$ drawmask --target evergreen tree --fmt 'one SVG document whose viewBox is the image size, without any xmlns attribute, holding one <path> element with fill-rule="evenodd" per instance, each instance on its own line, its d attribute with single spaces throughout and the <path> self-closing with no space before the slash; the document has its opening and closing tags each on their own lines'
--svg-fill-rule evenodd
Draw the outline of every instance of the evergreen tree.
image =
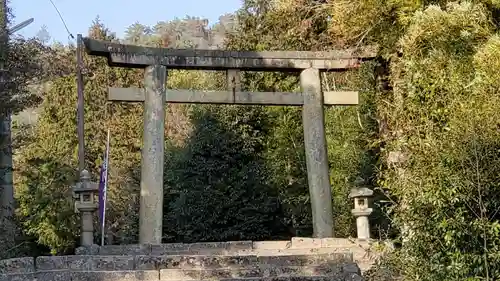
<svg viewBox="0 0 500 281">
<path fill-rule="evenodd" d="M 175 194 L 175 200 L 170 200 L 169 217 L 165 225 L 165 232 L 170 234 L 172 240 L 186 242 L 209 241 L 262 240 L 279 237 L 283 233 L 283 228 L 278 219 L 280 214 L 275 192 L 270 188 L 269 178 L 262 154 L 266 131 L 266 115 L 260 110 L 247 110 L 242 107 L 228 107 L 224 108 L 209 106 L 196 109 L 191 115 L 194 128 L 186 146 L 172 159 L 167 168 L 167 186 L 170 194 Z"/>
<path fill-rule="evenodd" d="M 53 80 L 41 106 L 39 120 L 29 143 L 25 143 L 16 160 L 17 170 L 16 174 L 17 188 L 16 197 L 18 201 L 20 218 L 28 235 L 35 237 L 39 244 L 48 246 L 54 254 L 70 251 L 76 245 L 78 232 L 78 221 L 74 209 L 71 193 L 71 186 L 78 180 L 77 163 L 77 153 L 78 141 L 75 135 L 76 121 L 76 81 L 73 73 Z M 112 143 L 109 198 L 110 202 L 108 214 L 112 225 L 118 225 L 122 237 L 134 237 L 128 233 L 128 224 L 133 228 L 134 194 L 136 189 L 130 185 L 130 180 L 119 174 L 127 174 L 131 165 L 135 165 L 138 161 L 141 112 L 139 107 L 134 105 L 117 105 L 106 107 L 107 88 L 113 80 L 114 84 L 131 85 L 137 81 L 137 71 L 107 68 L 105 58 L 85 57 L 87 70 L 93 74 L 92 80 L 86 77 L 85 90 L 85 121 L 86 167 L 96 176 L 102 158 L 107 127 L 111 129 Z M 100 23 L 96 22 L 89 31 L 91 37 L 99 39 L 113 39 Z M 75 65 L 74 47 L 68 60 L 59 62 L 60 64 Z"/>
</svg>

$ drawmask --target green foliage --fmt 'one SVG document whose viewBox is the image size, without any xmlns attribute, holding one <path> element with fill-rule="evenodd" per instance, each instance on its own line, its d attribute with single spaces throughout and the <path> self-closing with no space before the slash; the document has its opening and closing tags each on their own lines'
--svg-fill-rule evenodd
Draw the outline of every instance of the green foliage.
<svg viewBox="0 0 500 281">
<path fill-rule="evenodd" d="M 351 202 L 347 196 L 351 188 L 363 184 L 378 190 L 377 200 L 371 222 L 374 237 L 387 238 L 377 228 L 397 236 L 400 248 L 381 260 L 367 276 L 372 280 L 500 280 L 499 178 L 500 121 L 500 37 L 498 33 L 498 1 L 474 1 L 468 2 L 380 0 L 334 1 L 285 0 L 272 1 L 247 0 L 237 14 L 236 22 L 225 22 L 210 28 L 199 18 L 186 18 L 149 27 L 138 24 L 131 27 L 125 39 L 139 44 L 193 47 L 221 44 L 220 32 L 228 32 L 224 47 L 234 50 L 324 50 L 373 44 L 380 45 L 379 57 L 356 71 L 323 74 L 323 87 L 328 90 L 360 90 L 360 106 L 325 109 L 325 115 L 336 234 L 342 237 L 354 235 Z M 300 108 L 286 107 L 202 106 L 168 105 L 166 123 L 165 240 L 183 242 L 248 239 L 270 239 L 312 235 Z M 72 67 L 75 48 L 57 49 L 57 64 L 43 69 L 51 75 L 51 85 L 45 97 L 39 123 L 31 132 L 18 135 L 20 151 L 16 163 L 18 211 L 26 233 L 59 254 L 71 250 L 77 238 L 76 219 L 66 194 L 74 180 L 76 163 L 75 113 L 76 91 Z M 86 84 L 86 126 L 87 166 L 96 176 L 103 152 L 106 127 L 111 129 L 111 164 L 109 194 L 109 230 L 117 243 L 134 243 L 137 239 L 137 218 L 142 117 L 142 106 L 126 104 L 106 104 L 106 86 L 141 86 L 141 71 L 107 68 L 103 59 L 85 57 L 86 64 L 93 76 Z M 297 74 L 244 73 L 244 89 L 252 91 L 300 91 Z M 168 88 L 217 89 L 224 87 L 224 75 L 215 72 L 170 71 Z M 112 38 L 98 22 L 88 33 L 95 38 Z"/>
<path fill-rule="evenodd" d="M 38 40 L 26 40 L 17 37 L 9 38 L 7 31 L 8 22 L 11 15 L 6 2 L 4 1 L 1 6 L 0 41 L 0 58 L 2 62 L 0 106 L 0 157 L 0 192 L 2 195 L 2 201 L 0 223 L 0 247 L 1 257 L 10 256 L 20 248 L 15 245 L 16 234 L 20 232 L 18 227 L 15 225 L 14 208 L 14 200 L 12 196 L 14 192 L 14 188 L 12 182 L 12 160 L 13 156 L 12 147 L 12 138 L 10 125 L 11 115 L 19 112 L 28 107 L 39 104 L 40 100 L 40 93 L 33 92 L 30 87 L 32 82 L 39 83 L 45 82 L 42 75 L 43 69 L 42 57 L 47 53 L 47 49 Z"/>
<path fill-rule="evenodd" d="M 495 67 L 498 63 L 497 9 L 495 3 L 487 1 L 456 3 L 445 1 L 326 1 L 321 4 L 313 4 L 306 1 L 282 0 L 266 6 L 262 1 L 247 1 L 239 14 L 241 39 L 237 33 L 229 36 L 230 48 L 262 50 L 277 49 L 320 49 L 329 46 L 350 47 L 374 43 L 380 46 L 380 64 L 374 63 L 368 71 L 361 70 L 359 78 L 353 81 L 345 77 L 328 76 L 326 86 L 338 85 L 338 80 L 348 82 L 341 85 L 363 90 L 360 112 L 352 108 L 327 110 L 326 116 L 334 198 L 337 220 L 344 225 L 342 235 L 349 235 L 350 217 L 347 213 L 346 192 L 354 183 L 352 179 L 360 176 L 368 184 L 379 185 L 381 190 L 392 202 L 387 210 L 393 228 L 401 230 L 403 245 L 380 269 L 393 267 L 392 273 L 404 275 L 408 280 L 484 280 L 498 279 L 498 258 L 496 253 L 499 241 L 497 231 L 498 180 L 496 176 L 498 156 L 498 75 Z M 282 143 L 292 147 L 294 142 L 287 142 L 288 133 L 296 131 L 295 139 L 300 140 L 300 130 L 289 129 L 300 127 L 299 115 L 292 119 L 293 110 L 286 110 L 286 118 L 279 118 L 274 131 L 284 134 L 273 139 L 282 141 L 273 148 L 276 153 L 272 158 L 277 165 L 276 171 L 297 171 L 286 166 L 286 159 L 301 159 L 283 147 Z M 294 90 L 273 82 L 272 75 L 247 76 L 254 88 Z M 374 165 L 379 157 L 378 177 L 374 175 Z M 287 177 L 276 172 L 275 176 L 283 182 Z M 327 28 L 323 30 L 321 21 L 327 18 Z M 360 80 L 366 80 L 367 85 L 358 84 Z M 281 132 L 279 122 L 285 126 Z"/>
<path fill-rule="evenodd" d="M 494 84 L 486 83 L 498 75 L 484 69 L 491 69 L 490 61 L 495 62 L 495 41 L 494 30 L 488 10 L 482 4 L 464 3 L 450 3 L 444 8 L 432 6 L 415 13 L 399 43 L 403 56 L 392 62 L 393 80 L 399 82 L 395 88 L 391 106 L 380 104 L 379 109 L 387 118 L 389 128 L 392 133 L 385 136 L 385 155 L 390 159 L 390 153 L 399 152 L 406 156 L 407 161 L 389 161 L 381 174 L 381 185 L 395 201 L 390 210 L 395 226 L 401 229 L 403 242 L 401 261 L 405 266 L 403 273 L 410 280 L 474 280 L 498 280 L 499 261 L 497 253 L 500 241 L 498 233 L 498 216 L 496 212 L 499 202 L 494 194 L 498 194 L 498 179 L 495 175 L 499 169 L 497 120 L 500 106 Z"/>
<path fill-rule="evenodd" d="M 21 216 L 31 217 L 23 222 L 26 230 L 26 234 L 38 237 L 38 244 L 51 246 L 52 252 L 54 254 L 68 251 L 74 247 L 74 239 L 77 235 L 79 230 L 77 215 L 74 211 L 74 207 L 72 197 L 72 191 L 69 187 L 77 180 L 75 169 L 60 163 L 58 159 L 50 158 L 30 158 L 28 163 L 22 163 L 29 168 L 23 170 L 20 175 L 22 180 L 18 183 L 21 188 L 19 191 L 24 196 L 18 197 L 18 202 L 20 207 L 18 211 Z"/>
<path fill-rule="evenodd" d="M 75 136 L 76 120 L 76 81 L 73 75 L 58 78 L 53 80 L 42 104 L 39 120 L 28 143 L 25 143 L 16 160 L 18 189 L 16 195 L 19 205 L 19 213 L 27 234 L 34 236 L 40 244 L 48 246 L 53 253 L 61 253 L 71 250 L 77 241 L 78 229 L 77 218 L 74 214 L 74 207 L 71 201 L 71 187 L 77 178 L 77 151 L 78 141 Z M 85 94 L 86 167 L 96 176 L 102 158 L 107 127 L 111 129 L 112 139 L 111 163 L 115 159 L 121 159 L 112 166 L 110 173 L 109 200 L 109 217 L 112 225 L 117 224 L 121 234 L 128 229 L 119 225 L 133 225 L 133 221 L 128 220 L 131 202 L 134 198 L 129 179 L 120 175 L 120 171 L 128 171 L 130 166 L 135 165 L 139 160 L 138 152 L 140 131 L 140 116 L 136 115 L 138 110 L 137 106 L 116 105 L 106 108 L 106 88 L 111 83 L 121 85 L 131 85 L 138 79 L 135 71 L 108 68 L 102 58 L 85 57 L 89 72 L 93 73 L 92 79 L 86 79 Z M 90 31 L 90 35 L 100 38 L 107 38 L 107 31 L 98 21 Z M 32 196 L 35 186 L 38 191 L 37 196 Z M 72 61 L 61 61 L 60 64 L 71 64 Z M 64 216 L 66 223 L 62 223 L 60 216 Z M 124 233 L 122 237 L 130 237 L 129 233 Z M 122 119 L 130 120 L 123 124 Z"/>
<path fill-rule="evenodd" d="M 267 116 L 262 109 L 248 110 L 242 107 L 227 107 L 222 110 L 218 107 L 209 106 L 205 108 L 199 108 L 192 112 L 193 131 L 185 146 L 179 151 L 180 155 L 171 155 L 166 170 L 167 175 L 166 183 L 171 203 L 167 211 L 168 217 L 164 228 L 169 240 L 189 242 L 206 241 L 263 240 L 277 237 L 284 228 L 278 223 L 279 209 L 275 194 L 268 184 L 269 176 L 262 158 L 267 122 Z"/>
<path fill-rule="evenodd" d="M 0 97 L 0 113 L 4 112 L 8 109 L 14 114 L 28 107 L 36 106 L 41 101 L 40 97 L 42 93 L 36 93 L 30 90 L 30 85 L 37 83 L 42 83 L 46 81 L 42 75 L 44 67 L 42 57 L 49 52 L 38 40 L 27 40 L 20 38 L 13 38 L 9 43 L 8 49 L 7 66 L 8 71 L 4 75 L 7 82 L 4 87 L 5 94 Z"/>
<path fill-rule="evenodd" d="M 348 197 L 351 188 L 357 185 L 353 182 L 360 176 L 367 184 L 373 180 L 373 164 L 375 160 L 367 138 L 373 136 L 374 122 L 370 99 L 374 90 L 373 65 L 369 65 L 360 72 L 352 72 L 343 74 L 335 73 L 328 73 L 323 76 L 323 85 L 325 89 L 362 89 L 362 112 L 355 108 L 332 108 L 326 110 L 325 117 L 333 197 L 333 206 L 335 214 L 335 232 L 337 236 L 344 237 L 352 235 L 354 226 L 351 211 L 351 201 Z M 328 49 L 338 44 L 329 37 L 327 6 L 318 5 L 313 1 L 277 1 L 277 5 L 268 1 L 245 1 L 243 7 L 239 10 L 237 32 L 229 34 L 226 43 L 228 49 L 259 50 L 319 50 Z M 301 109 L 283 107 L 281 108 L 266 108 L 272 118 L 272 132 L 269 136 L 267 158 L 272 171 L 272 177 L 275 185 L 280 194 L 280 200 L 285 212 L 284 222 L 291 230 L 293 235 L 308 236 L 312 234 L 312 223 L 304 151 Z M 262 91 L 300 91 L 299 81 L 297 75 L 270 73 L 245 73 L 244 79 L 245 85 L 249 90 Z M 370 80 L 365 78 L 371 74 Z"/>
<path fill-rule="evenodd" d="M 309 194 L 307 184 L 307 178 L 305 162 L 302 121 L 300 109 L 289 107 L 281 108 L 278 107 L 269 109 L 269 118 L 273 123 L 272 131 L 268 139 L 266 156 L 272 177 L 271 179 L 274 185 L 279 192 L 279 198 L 284 214 L 282 218 L 283 224 L 287 225 L 292 234 L 296 236 L 310 236 L 312 233 L 312 223 L 311 210 L 309 202 Z"/>
</svg>

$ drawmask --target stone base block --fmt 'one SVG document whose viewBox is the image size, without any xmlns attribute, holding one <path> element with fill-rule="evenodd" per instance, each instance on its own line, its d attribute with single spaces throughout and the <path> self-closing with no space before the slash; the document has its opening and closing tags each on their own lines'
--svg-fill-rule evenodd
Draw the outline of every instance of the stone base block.
<svg viewBox="0 0 500 281">
<path fill-rule="evenodd" d="M 78 271 L 105 270 L 135 270 L 134 260 L 134 256 L 78 256 L 41 256 L 36 259 L 37 270 L 47 271 L 60 270 L 74 270 Z"/>
<path fill-rule="evenodd" d="M 351 253 L 336 253 L 334 254 L 312 255 L 269 256 L 135 256 L 135 263 L 136 269 L 146 270 L 157 269 L 202 269 L 237 268 L 261 266 L 303 266 L 329 264 L 337 264 L 352 263 L 353 259 Z"/>
<path fill-rule="evenodd" d="M 189 244 L 181 243 L 174 243 L 155 245 L 113 245 L 85 247 L 81 247 L 77 249 L 77 254 L 82 255 L 184 255 L 245 255 L 252 254 L 256 255 L 261 254 L 260 252 L 268 250 L 283 250 L 302 249 L 306 250 L 321 249 L 338 249 L 336 248 L 349 249 L 355 247 L 369 248 L 372 242 L 367 240 L 336 238 L 309 238 L 295 237 L 290 240 L 278 241 L 258 241 L 254 242 L 250 241 L 212 242 L 194 243 Z"/>
<path fill-rule="evenodd" d="M 71 281 L 155 281 L 159 280 L 159 271 L 90 271 L 86 272 L 71 272 Z"/>
<path fill-rule="evenodd" d="M 222 269 L 201 269 L 195 270 L 173 269 L 164 269 L 160 270 L 160 280 L 168 281 L 181 280 L 216 280 L 228 278 L 236 278 L 240 279 L 251 278 L 263 278 L 286 277 L 293 277 L 308 276 L 312 277 L 317 276 L 336 276 L 344 274 L 343 269 L 345 265 L 339 264 L 338 265 L 320 266 L 288 266 L 276 267 L 272 266 L 268 267 L 259 267 L 239 269 L 230 268 Z"/>
<path fill-rule="evenodd" d="M 25 257 L 23 258 L 15 258 L 3 260 L 0 260 L 0 274 L 20 274 L 31 273 L 35 272 L 35 263 L 34 258 L 30 257 Z"/>
</svg>

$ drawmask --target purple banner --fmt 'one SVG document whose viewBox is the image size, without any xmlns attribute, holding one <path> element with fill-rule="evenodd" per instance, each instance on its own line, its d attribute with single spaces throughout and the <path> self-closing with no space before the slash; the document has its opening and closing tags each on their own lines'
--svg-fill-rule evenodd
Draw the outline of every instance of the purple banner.
<svg viewBox="0 0 500 281">
<path fill-rule="evenodd" d="M 101 226 L 103 226 L 105 221 L 105 203 L 106 195 L 107 167 L 107 163 L 106 154 L 104 157 L 104 161 L 101 167 L 99 185 L 99 221 Z"/>
<path fill-rule="evenodd" d="M 107 190 L 108 169 L 109 157 L 109 153 L 110 147 L 109 149 L 110 137 L 110 131 L 108 130 L 106 149 L 104 157 L 102 166 L 101 166 L 99 186 L 99 218 L 101 229 L 101 245 L 104 246 L 105 223 L 106 212 Z"/>
</svg>

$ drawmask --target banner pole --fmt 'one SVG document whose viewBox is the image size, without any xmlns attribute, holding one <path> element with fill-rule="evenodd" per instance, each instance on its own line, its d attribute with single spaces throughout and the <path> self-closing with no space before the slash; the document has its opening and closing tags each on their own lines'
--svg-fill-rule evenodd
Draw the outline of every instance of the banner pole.
<svg viewBox="0 0 500 281">
<path fill-rule="evenodd" d="M 108 172 L 109 164 L 110 139 L 110 131 L 108 128 L 107 136 L 106 149 L 105 156 L 101 173 L 101 185 L 102 183 L 101 197 L 100 204 L 102 204 L 101 215 L 101 246 L 104 246 L 105 234 L 106 209 L 107 197 Z"/>
</svg>

